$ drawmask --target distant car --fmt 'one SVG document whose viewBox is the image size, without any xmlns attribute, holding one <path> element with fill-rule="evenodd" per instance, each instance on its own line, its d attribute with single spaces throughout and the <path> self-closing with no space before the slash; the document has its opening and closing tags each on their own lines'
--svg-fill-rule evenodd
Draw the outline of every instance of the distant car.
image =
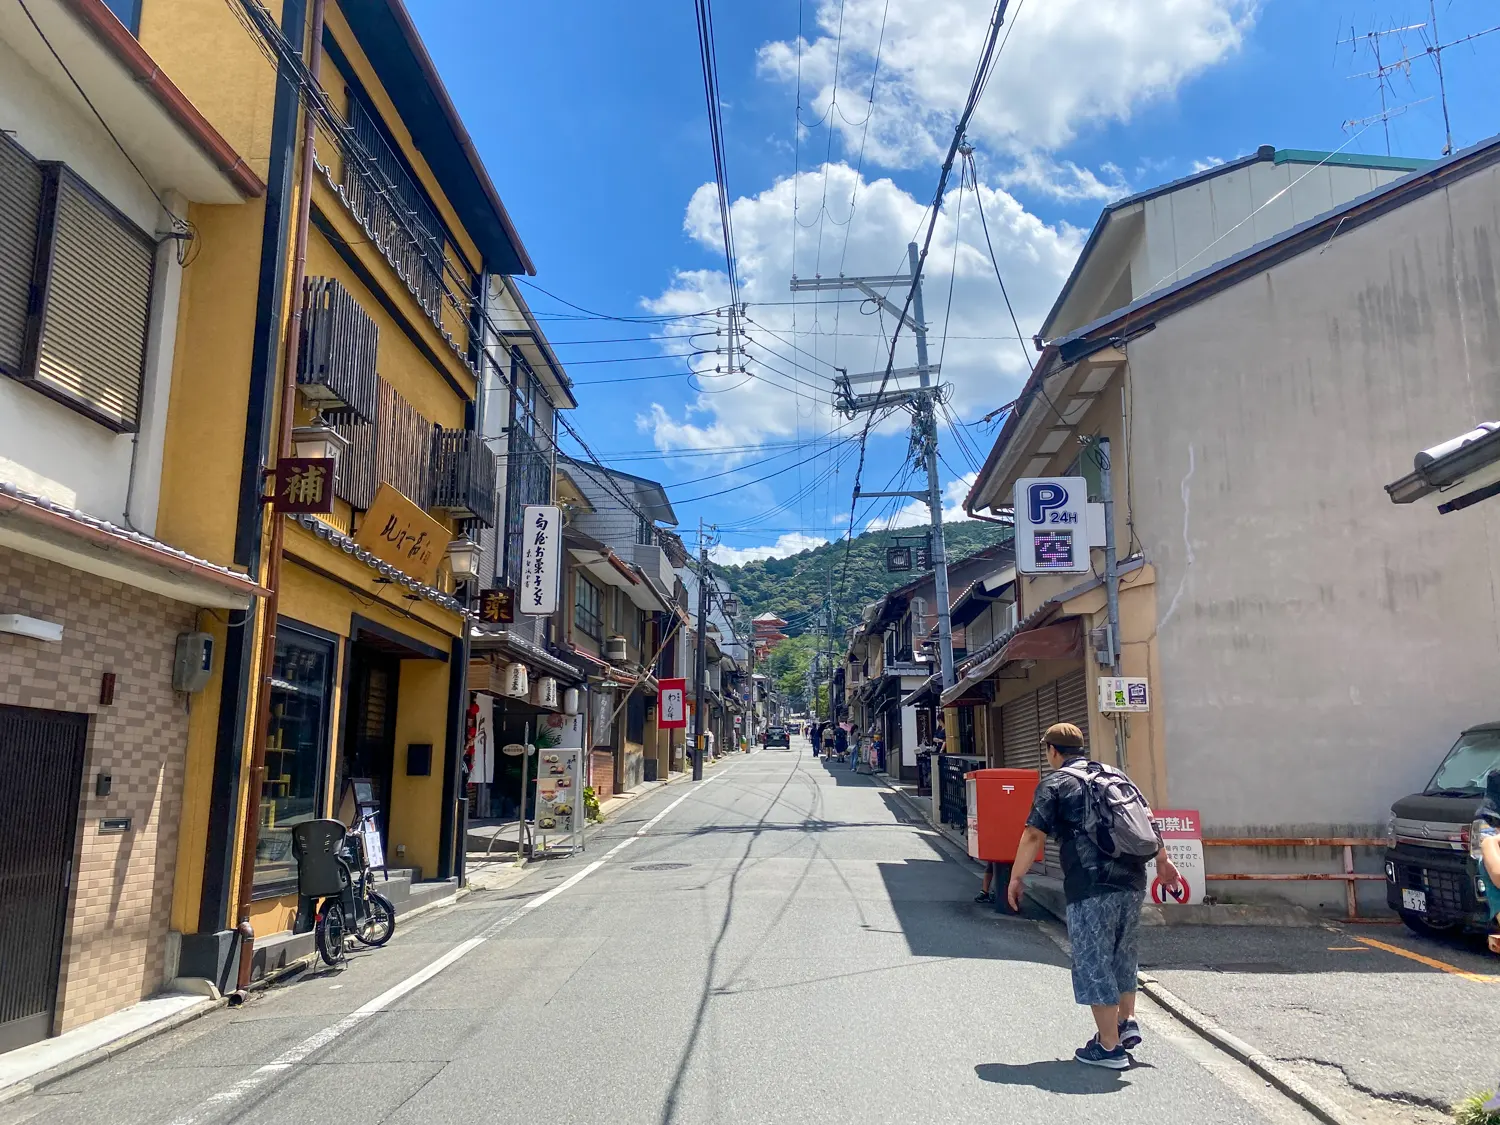
<svg viewBox="0 0 1500 1125">
<path fill-rule="evenodd" d="M 763 743 L 766 748 L 776 747 L 790 749 L 790 738 L 785 728 L 781 727 L 771 727 L 766 730 Z"/>
</svg>

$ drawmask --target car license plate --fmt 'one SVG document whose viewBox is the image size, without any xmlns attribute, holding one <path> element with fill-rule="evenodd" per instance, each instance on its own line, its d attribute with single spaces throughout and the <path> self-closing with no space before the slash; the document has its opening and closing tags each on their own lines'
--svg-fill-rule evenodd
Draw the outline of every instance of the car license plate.
<svg viewBox="0 0 1500 1125">
<path fill-rule="evenodd" d="M 1405 909 L 1425 914 L 1427 909 L 1426 896 L 1425 891 L 1402 888 L 1402 904 Z"/>
</svg>

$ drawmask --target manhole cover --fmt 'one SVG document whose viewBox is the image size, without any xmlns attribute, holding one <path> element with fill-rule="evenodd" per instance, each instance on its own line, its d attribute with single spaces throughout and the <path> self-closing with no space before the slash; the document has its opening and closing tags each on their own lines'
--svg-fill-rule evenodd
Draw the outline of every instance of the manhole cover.
<svg viewBox="0 0 1500 1125">
<path fill-rule="evenodd" d="M 664 871 L 680 869 L 689 867 L 692 864 L 684 863 L 663 862 L 663 863 L 646 864 L 633 866 L 630 870 L 637 871 Z"/>
</svg>

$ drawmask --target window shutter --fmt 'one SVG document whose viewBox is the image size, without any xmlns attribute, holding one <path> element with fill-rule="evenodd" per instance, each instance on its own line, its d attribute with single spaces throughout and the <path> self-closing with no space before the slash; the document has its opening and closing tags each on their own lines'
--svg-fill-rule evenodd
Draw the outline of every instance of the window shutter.
<svg viewBox="0 0 1500 1125">
<path fill-rule="evenodd" d="M 0 372 L 17 378 L 21 374 L 43 179 L 40 166 L 18 145 L 0 132 Z"/>
<path fill-rule="evenodd" d="M 45 165 L 36 293 L 38 312 L 29 327 L 23 379 L 39 391 L 64 402 L 116 432 L 132 432 L 138 427 L 155 252 L 154 242 L 63 165 Z"/>
</svg>

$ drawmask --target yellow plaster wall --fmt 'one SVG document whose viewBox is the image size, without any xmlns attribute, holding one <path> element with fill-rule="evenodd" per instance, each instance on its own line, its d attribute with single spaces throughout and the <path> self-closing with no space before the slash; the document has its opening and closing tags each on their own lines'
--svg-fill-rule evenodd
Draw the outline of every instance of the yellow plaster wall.
<svg viewBox="0 0 1500 1125">
<path fill-rule="evenodd" d="M 379 374 L 429 420 L 448 428 L 461 428 L 464 421 L 464 402 L 421 353 L 397 323 L 355 275 L 321 231 L 313 227 L 308 236 L 307 276 L 330 276 L 338 279 L 379 327 L 377 363 Z M 326 214 L 334 219 L 336 230 L 352 244 L 368 240 L 351 222 L 345 225 L 346 213 L 326 184 L 316 181 L 314 197 Z M 400 284 L 383 256 L 366 262 L 373 277 L 390 282 Z M 453 374 L 463 373 L 460 383 L 471 398 L 474 381 L 457 361 L 448 365 Z M 409 307 L 419 317 L 420 309 L 403 284 L 399 290 L 397 308 Z M 441 358 L 450 348 L 434 333 L 428 343 Z M 356 252 L 370 253 L 371 247 L 354 245 Z"/>
<path fill-rule="evenodd" d="M 389 861 L 394 866 L 419 866 L 425 877 L 433 877 L 437 871 L 443 800 L 442 786 L 444 748 L 447 734 L 449 665 L 438 660 L 403 660 L 400 673 L 389 831 Z M 407 746 L 415 742 L 432 744 L 431 775 L 424 777 L 407 776 Z M 398 849 L 405 844 L 404 859 Z"/>
<path fill-rule="evenodd" d="M 184 270 L 164 449 L 157 537 L 200 557 L 223 564 L 232 563 L 238 493 L 243 460 L 264 201 L 255 200 L 239 206 L 192 206 L 189 213 L 199 232 L 197 258 Z"/>
<path fill-rule="evenodd" d="M 408 128 L 399 116 L 344 17 L 337 3 L 329 3 L 325 12 L 326 25 L 352 66 L 359 81 L 374 103 L 390 133 L 455 236 L 462 251 L 471 263 L 479 263 L 481 257 L 414 141 Z"/>
<path fill-rule="evenodd" d="M 197 932 L 203 878 L 209 806 L 210 802 L 227 627 L 220 617 L 207 611 L 198 613 L 197 628 L 212 634 L 216 653 L 208 685 L 191 699 L 182 801 L 178 831 L 177 858 L 174 872 L 171 929 L 183 933 Z"/>
<path fill-rule="evenodd" d="M 138 41 L 174 83 L 262 180 L 267 179 L 275 89 L 276 71 L 227 4 L 204 0 L 143 0 Z M 280 23 L 282 0 L 262 0 Z"/>
</svg>

